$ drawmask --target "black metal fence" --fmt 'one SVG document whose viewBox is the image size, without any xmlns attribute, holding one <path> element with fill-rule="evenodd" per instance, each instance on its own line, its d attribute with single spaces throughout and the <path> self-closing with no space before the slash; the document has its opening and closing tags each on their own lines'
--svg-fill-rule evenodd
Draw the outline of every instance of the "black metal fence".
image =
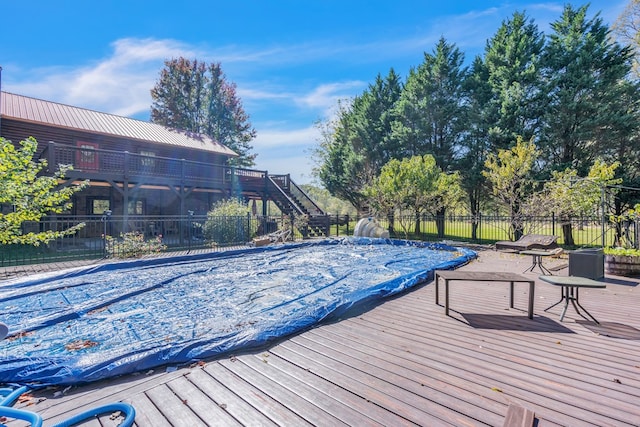
<svg viewBox="0 0 640 427">
<path fill-rule="evenodd" d="M 290 217 L 266 217 L 249 215 L 237 217 L 208 217 L 204 215 L 164 216 L 121 216 L 103 215 L 88 217 L 65 217 L 59 216 L 48 218 L 40 222 L 28 222 L 23 224 L 22 230 L 23 234 L 40 232 L 48 230 L 57 231 L 65 230 L 79 224 L 85 224 L 78 232 L 37 247 L 22 245 L 0 245 L 0 268 L 30 264 L 106 258 L 124 258 L 137 257 L 160 252 L 188 252 L 196 250 L 224 250 L 231 246 L 247 246 L 253 244 L 253 240 L 256 236 L 273 234 L 284 228 L 290 229 Z M 291 240 L 303 238 L 299 230 L 293 229 L 287 238 Z"/>
<path fill-rule="evenodd" d="M 309 235 L 296 219 L 288 216 L 257 216 L 249 214 L 245 216 L 221 217 L 208 217 L 204 215 L 164 216 L 112 216 L 72 217 L 54 216 L 39 222 L 24 223 L 23 233 L 51 230 L 63 230 L 80 223 L 84 224 L 83 228 L 74 234 L 37 247 L 13 245 L 0 246 L 0 268 L 30 264 L 79 260 L 137 257 L 153 253 L 189 252 L 196 250 L 224 250 L 232 246 L 249 246 L 255 244 L 254 239 L 263 236 L 258 244 L 275 241 L 304 239 Z M 509 217 L 499 216 L 463 216 L 449 215 L 445 217 L 422 216 L 418 219 L 408 216 L 378 219 L 381 226 L 389 230 L 392 238 L 433 241 L 446 240 L 490 244 L 500 240 L 512 240 Z M 572 218 L 570 227 L 575 247 L 613 246 L 620 245 L 638 248 L 640 227 L 637 221 L 621 223 L 602 222 L 600 218 Z M 552 215 L 547 217 L 530 217 L 523 221 L 523 232 L 559 236 L 558 243 L 566 246 L 565 237 L 568 227 Z M 351 236 L 359 218 L 344 215 L 327 215 L 326 220 L 330 236 Z"/>
</svg>

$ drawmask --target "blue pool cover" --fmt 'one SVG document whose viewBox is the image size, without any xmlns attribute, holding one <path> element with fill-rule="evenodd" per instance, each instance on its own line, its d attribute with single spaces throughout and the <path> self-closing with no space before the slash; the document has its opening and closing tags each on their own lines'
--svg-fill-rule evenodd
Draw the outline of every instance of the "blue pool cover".
<svg viewBox="0 0 640 427">
<path fill-rule="evenodd" d="M 348 238 L 279 245 L 191 256 L 119 262 L 44 276 L 7 282 L 0 286 L 0 320 L 9 325 L 11 335 L 0 343 L 0 383 L 41 385 L 82 383 L 167 365 L 178 365 L 267 343 L 272 339 L 303 330 L 331 316 L 338 317 L 357 304 L 393 295 L 432 278 L 433 270 L 453 268 L 475 257 L 474 251 L 444 245 L 384 239 Z"/>
</svg>

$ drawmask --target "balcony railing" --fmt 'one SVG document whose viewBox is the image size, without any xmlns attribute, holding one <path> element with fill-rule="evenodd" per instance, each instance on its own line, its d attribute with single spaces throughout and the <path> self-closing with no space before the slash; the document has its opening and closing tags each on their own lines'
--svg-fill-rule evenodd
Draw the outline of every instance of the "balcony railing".
<svg viewBox="0 0 640 427">
<path fill-rule="evenodd" d="M 74 168 L 66 175 L 72 178 L 106 179 L 118 181 L 128 180 L 132 182 L 142 182 L 153 177 L 153 182 L 169 184 L 181 183 L 202 186 L 210 188 L 230 188 L 237 183 L 242 183 L 243 187 L 264 188 L 267 172 L 256 170 L 237 168 L 226 165 L 216 164 L 180 159 L 100 149 L 92 149 L 84 147 L 77 147 L 50 142 L 39 158 L 47 160 L 50 168 L 54 169 L 61 165 L 70 165 Z"/>
</svg>

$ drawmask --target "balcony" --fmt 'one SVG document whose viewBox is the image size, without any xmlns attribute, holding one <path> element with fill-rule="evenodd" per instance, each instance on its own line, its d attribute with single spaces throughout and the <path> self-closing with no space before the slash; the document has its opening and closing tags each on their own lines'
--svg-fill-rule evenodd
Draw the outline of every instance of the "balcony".
<svg viewBox="0 0 640 427">
<path fill-rule="evenodd" d="M 47 160 L 51 171 L 59 165 L 70 165 L 74 168 L 66 174 L 67 178 L 98 180 L 114 182 L 142 183 L 159 185 L 192 187 L 232 191 L 237 188 L 241 188 L 243 192 L 254 193 L 264 192 L 266 184 L 267 172 L 188 160 L 145 155 L 126 152 L 77 147 L 50 142 L 39 158 Z"/>
</svg>

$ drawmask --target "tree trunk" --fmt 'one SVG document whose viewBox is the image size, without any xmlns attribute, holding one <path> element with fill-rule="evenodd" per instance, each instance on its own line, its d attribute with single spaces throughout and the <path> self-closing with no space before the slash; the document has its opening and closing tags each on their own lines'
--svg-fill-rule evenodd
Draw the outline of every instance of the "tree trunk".
<svg viewBox="0 0 640 427">
<path fill-rule="evenodd" d="M 511 209 L 511 230 L 513 234 L 515 241 L 521 238 L 523 234 L 523 228 L 522 219 L 520 213 L 520 204 L 516 201 Z"/>
<path fill-rule="evenodd" d="M 562 222 L 562 227 L 564 242 L 564 244 L 569 246 L 573 246 L 575 245 L 572 232 L 572 224 L 570 220 L 565 220 L 563 221 Z"/>
<path fill-rule="evenodd" d="M 437 211 L 436 216 L 436 222 L 437 232 L 438 238 L 444 238 L 445 236 L 445 218 L 446 208 L 441 208 Z"/>
<path fill-rule="evenodd" d="M 471 228 L 471 238 L 474 242 L 478 240 L 477 232 L 480 224 L 479 223 L 480 214 L 478 198 L 474 196 L 470 196 L 469 202 L 470 206 L 470 209 L 472 217 Z"/>
</svg>

